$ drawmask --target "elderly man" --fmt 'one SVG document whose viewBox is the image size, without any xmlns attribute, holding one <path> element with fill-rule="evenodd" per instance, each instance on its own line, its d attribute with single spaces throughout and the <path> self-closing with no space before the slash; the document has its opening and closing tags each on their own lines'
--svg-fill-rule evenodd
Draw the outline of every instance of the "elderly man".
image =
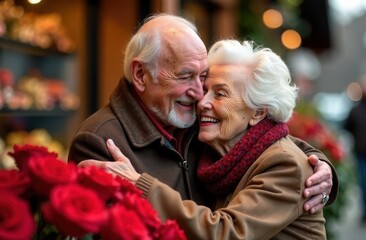
<svg viewBox="0 0 366 240">
<path fill-rule="evenodd" d="M 148 18 L 132 38 L 126 49 L 124 63 L 125 76 L 111 95 L 110 103 L 91 116 L 81 125 L 72 142 L 69 154 L 69 160 L 77 162 L 87 159 L 112 160 L 105 143 L 108 138 L 114 139 L 115 143 L 130 160 L 138 172 L 145 172 L 158 178 L 181 194 L 182 199 L 191 199 L 200 204 L 210 206 L 211 195 L 197 182 L 196 172 L 197 162 L 202 149 L 202 144 L 197 139 L 197 130 L 195 110 L 196 102 L 203 97 L 202 85 L 208 71 L 207 52 L 205 45 L 198 35 L 195 25 L 186 20 L 176 16 L 162 14 Z M 304 195 L 313 197 L 305 203 L 304 207 L 311 212 L 315 212 L 322 208 L 331 192 L 329 204 L 335 199 L 338 187 L 337 177 L 334 168 L 332 175 L 331 165 L 324 155 L 300 140 L 294 140 L 307 155 L 316 154 L 323 162 L 309 156 L 309 161 L 315 168 L 315 174 L 308 179 Z"/>
</svg>

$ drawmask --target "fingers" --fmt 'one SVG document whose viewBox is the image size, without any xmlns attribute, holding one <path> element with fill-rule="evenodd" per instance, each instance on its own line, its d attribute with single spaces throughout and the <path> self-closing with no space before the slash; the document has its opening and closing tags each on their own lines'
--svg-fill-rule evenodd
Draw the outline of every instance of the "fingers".
<svg viewBox="0 0 366 240">
<path fill-rule="evenodd" d="M 321 182 L 317 184 L 315 184 L 309 187 L 305 188 L 304 193 L 304 197 L 309 197 L 317 195 L 322 195 L 320 194 L 324 193 L 329 195 L 331 191 L 333 184 L 332 180 L 331 179 L 327 179 L 327 180 Z"/>
<path fill-rule="evenodd" d="M 115 161 L 125 161 L 123 160 L 127 159 L 120 150 L 114 143 L 112 139 L 108 139 L 106 142 L 109 153 L 110 153 Z"/>
<path fill-rule="evenodd" d="M 309 156 L 308 159 L 309 163 L 313 166 L 314 170 L 318 165 L 318 164 L 322 163 L 321 162 L 317 156 L 313 154 Z"/>
<path fill-rule="evenodd" d="M 134 168 L 129 164 L 125 162 L 119 161 L 115 162 L 107 162 L 105 166 L 106 166 L 106 170 L 114 175 L 117 175 L 126 179 L 132 182 L 132 183 L 136 183 L 137 180 L 140 176 L 140 174 L 136 172 Z"/>
<path fill-rule="evenodd" d="M 315 185 L 321 183 L 325 181 L 331 184 L 332 186 L 332 172 L 330 166 L 325 162 L 321 161 L 320 160 L 314 169 L 314 174 L 307 179 L 306 182 L 306 186 L 308 187 L 312 187 L 310 186 Z M 322 187 L 328 187 L 328 185 L 326 185 Z M 309 158 L 309 162 L 311 162 L 310 157 Z"/>
<path fill-rule="evenodd" d="M 80 167 L 95 166 L 100 168 L 104 168 L 105 164 L 105 162 L 92 159 L 86 159 L 88 160 L 84 160 L 77 164 L 79 165 L 76 166 Z"/>
<path fill-rule="evenodd" d="M 324 204 L 322 202 L 322 194 L 321 194 L 313 197 L 306 201 L 306 203 L 304 205 L 304 209 L 305 211 L 309 211 L 312 215 L 313 214 L 321 210 L 324 206 Z"/>
<path fill-rule="evenodd" d="M 314 168 L 314 174 L 306 180 L 306 184 L 307 188 L 305 188 L 304 193 L 304 197 L 311 197 L 305 202 L 304 207 L 305 211 L 309 211 L 311 214 L 315 213 L 319 211 L 324 207 L 323 198 L 324 194 L 329 196 L 333 184 L 332 179 L 332 173 L 331 169 L 327 163 L 319 160 L 314 154 L 308 158 L 309 162 Z"/>
<path fill-rule="evenodd" d="M 108 150 L 112 156 L 115 161 L 119 162 L 123 162 L 128 169 L 135 172 L 135 170 L 130 161 L 121 151 L 114 143 L 112 139 L 108 139 L 107 142 L 107 146 Z"/>
<path fill-rule="evenodd" d="M 126 177 L 124 173 L 126 172 L 126 167 L 124 163 L 120 161 L 116 161 L 118 162 L 110 162 L 106 163 L 105 168 L 107 171 L 113 174 L 118 175 L 122 177 Z"/>
</svg>

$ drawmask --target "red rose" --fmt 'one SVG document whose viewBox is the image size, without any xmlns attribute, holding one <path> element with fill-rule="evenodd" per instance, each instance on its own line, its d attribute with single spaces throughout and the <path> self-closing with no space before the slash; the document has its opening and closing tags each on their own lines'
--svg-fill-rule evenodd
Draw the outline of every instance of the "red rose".
<svg viewBox="0 0 366 240">
<path fill-rule="evenodd" d="M 13 169 L 14 170 L 0 170 L 0 191 L 7 191 L 14 194 L 18 196 L 20 196 L 26 192 L 29 189 L 30 185 L 30 181 L 28 177 L 23 173 Z"/>
<path fill-rule="evenodd" d="M 26 144 L 22 146 L 18 145 L 13 145 L 14 152 L 10 152 L 7 154 L 13 157 L 18 168 L 22 171 L 27 171 L 27 167 L 28 161 L 31 158 L 36 157 L 57 158 L 58 154 L 54 152 L 49 152 L 46 147 L 41 146 L 37 146 Z"/>
<path fill-rule="evenodd" d="M 88 166 L 86 167 L 78 168 L 78 180 L 80 184 L 84 186 L 92 189 L 96 191 L 99 196 L 102 200 L 106 201 L 112 197 L 115 192 L 119 189 L 120 183 L 116 180 L 114 176 L 108 173 L 104 170 L 95 166 Z"/>
<path fill-rule="evenodd" d="M 56 186 L 51 192 L 49 201 L 42 205 L 41 209 L 44 216 L 47 221 L 55 225 L 60 232 L 67 236 L 81 237 L 88 233 L 98 233 L 103 224 L 107 223 L 108 217 L 108 213 L 104 203 L 95 192 L 90 189 L 84 187 L 76 184 L 71 184 L 67 185 Z"/>
<path fill-rule="evenodd" d="M 116 176 L 116 181 L 118 181 L 120 186 L 120 192 L 123 194 L 128 193 L 135 194 L 140 196 L 144 193 L 133 184 L 129 181 L 120 177 L 121 176 Z"/>
<path fill-rule="evenodd" d="M 115 179 L 119 184 L 120 186 L 118 190 L 114 193 L 112 200 L 117 202 L 122 200 L 127 193 L 131 194 L 135 194 L 141 197 L 143 192 L 139 189 L 133 184 L 127 180 L 120 177 L 121 176 L 116 176 Z"/>
<path fill-rule="evenodd" d="M 31 239 L 36 230 L 35 223 L 33 217 L 30 212 L 29 208 L 26 202 L 9 193 L 5 192 L 0 192 L 0 239 L 13 240 L 27 240 Z"/>
<path fill-rule="evenodd" d="M 76 165 L 72 163 L 67 163 L 63 161 L 56 158 L 50 157 L 37 157 L 29 159 L 28 168 L 32 186 L 37 192 L 43 196 L 47 197 L 54 186 L 61 184 L 65 184 L 75 182 L 77 178 L 77 172 Z"/>
<path fill-rule="evenodd" d="M 154 239 L 149 236 L 149 232 L 141 218 L 134 210 L 134 208 L 129 209 L 121 204 L 114 204 L 109 210 L 109 221 L 102 228 L 100 234 L 103 240 L 133 240 L 138 239 L 145 240 L 149 240 Z"/>
<path fill-rule="evenodd" d="M 181 230 L 176 222 L 177 221 L 169 220 L 163 225 L 162 225 L 160 229 L 159 230 L 159 240 L 185 240 L 187 239 L 183 231 Z"/>
<path fill-rule="evenodd" d="M 161 222 L 155 209 L 153 209 L 152 205 L 145 199 L 135 194 L 131 194 L 127 193 L 121 202 L 126 208 L 130 209 L 134 209 L 134 210 L 147 227 L 153 237 L 157 237 L 155 235 L 161 224 Z"/>
</svg>

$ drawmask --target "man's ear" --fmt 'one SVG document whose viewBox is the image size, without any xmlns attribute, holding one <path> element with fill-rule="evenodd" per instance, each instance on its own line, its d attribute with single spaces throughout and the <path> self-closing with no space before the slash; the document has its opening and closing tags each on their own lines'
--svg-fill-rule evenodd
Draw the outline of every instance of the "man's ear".
<svg viewBox="0 0 366 240">
<path fill-rule="evenodd" d="M 144 63 L 138 60 L 133 59 L 131 63 L 131 72 L 132 82 L 136 89 L 137 90 L 143 92 L 145 89 L 145 80 L 146 80 L 144 76 L 146 73 L 146 69 Z"/>
<path fill-rule="evenodd" d="M 262 120 L 267 116 L 268 110 L 267 108 L 262 108 L 264 109 L 260 109 L 256 110 L 256 111 L 249 122 L 249 125 L 252 126 L 256 125 L 258 123 Z"/>
</svg>

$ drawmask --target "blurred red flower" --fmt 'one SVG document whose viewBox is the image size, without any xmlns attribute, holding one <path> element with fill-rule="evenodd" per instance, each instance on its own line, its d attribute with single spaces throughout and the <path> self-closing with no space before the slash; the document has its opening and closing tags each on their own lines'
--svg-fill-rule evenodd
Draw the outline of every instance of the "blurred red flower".
<svg viewBox="0 0 366 240">
<path fill-rule="evenodd" d="M 14 158 L 17 167 L 22 171 L 27 171 L 27 166 L 29 162 L 28 160 L 33 157 L 46 157 L 57 158 L 58 154 L 54 152 L 49 152 L 46 147 L 42 146 L 36 146 L 28 144 L 22 145 L 17 145 L 17 144 L 13 146 L 14 152 L 9 152 L 8 154 Z"/>
<path fill-rule="evenodd" d="M 38 156 L 29 158 L 28 169 L 28 174 L 31 180 L 32 186 L 35 191 L 39 194 L 46 197 L 49 196 L 51 190 L 56 186 L 61 184 L 65 184 L 77 181 L 77 169 L 75 164 L 71 163 L 67 164 L 67 163 L 61 160 L 54 157 L 47 156 L 43 157 Z"/>
<path fill-rule="evenodd" d="M 25 201 L 10 193 L 3 191 L 5 192 L 0 192 L 0 239 L 13 240 L 27 240 L 31 239 L 36 229 L 36 225 L 28 205 Z"/>
<path fill-rule="evenodd" d="M 92 189 L 97 192 L 100 198 L 104 201 L 110 200 L 113 196 L 115 192 L 120 188 L 120 184 L 116 178 L 102 169 L 95 166 L 86 166 L 88 167 L 78 168 L 78 180 L 80 184 L 84 186 Z"/>
<path fill-rule="evenodd" d="M 158 239 L 161 240 L 168 240 L 173 239 L 178 235 L 177 239 L 184 239 L 185 235 L 183 231 L 180 229 L 179 228 L 176 222 L 171 220 L 167 220 L 165 224 L 161 226 L 160 232 L 159 235 L 162 236 Z"/>
<path fill-rule="evenodd" d="M 42 205 L 42 212 L 46 221 L 55 225 L 64 236 L 73 236 L 79 238 L 89 233 L 98 233 L 100 229 L 106 222 L 108 218 L 107 211 L 105 204 L 94 191 L 76 184 L 69 184 L 55 187 L 50 196 L 49 201 Z"/>
<path fill-rule="evenodd" d="M 132 240 L 136 239 L 147 240 L 153 239 L 149 234 L 149 232 L 143 221 L 137 213 L 133 210 L 127 207 L 122 204 L 118 203 L 113 206 L 109 209 L 109 223 L 105 224 L 101 231 L 101 235 L 102 239 L 107 240 L 113 240 L 117 239 Z"/>
<path fill-rule="evenodd" d="M 161 222 L 156 211 L 148 201 L 141 197 L 141 191 L 128 181 L 112 175 L 101 169 L 94 167 L 77 168 L 74 163 L 68 163 L 57 158 L 57 154 L 48 152 L 47 148 L 39 146 L 27 145 L 21 146 L 15 145 L 9 155 L 14 158 L 19 170 L 0 170 L 0 239 L 35 239 L 48 239 L 81 238 L 85 236 L 97 236 L 107 240 L 132 239 L 141 239 L 186 240 L 184 233 L 175 222 L 171 220 L 165 223 Z"/>
<path fill-rule="evenodd" d="M 122 199 L 121 203 L 125 205 L 126 207 L 130 209 L 134 208 L 136 213 L 147 228 L 150 233 L 150 236 L 154 237 L 158 237 L 158 230 L 161 224 L 161 222 L 156 211 L 152 208 L 150 204 L 147 200 L 140 197 L 139 195 L 126 193 L 128 194 L 125 195 L 129 196 Z"/>
<path fill-rule="evenodd" d="M 324 123 L 317 117 L 312 115 L 308 115 L 295 112 L 290 120 L 288 124 L 290 130 L 290 134 L 303 140 L 307 142 L 316 148 L 321 151 L 332 161 L 341 161 L 345 159 L 345 152 L 342 146 L 338 140 L 336 135 L 331 131 L 331 128 Z"/>
<path fill-rule="evenodd" d="M 7 191 L 14 194 L 18 196 L 20 196 L 26 193 L 30 186 L 30 181 L 29 177 L 25 174 L 16 170 L 12 170 L 4 171 L 0 171 L 0 191 Z"/>
</svg>

